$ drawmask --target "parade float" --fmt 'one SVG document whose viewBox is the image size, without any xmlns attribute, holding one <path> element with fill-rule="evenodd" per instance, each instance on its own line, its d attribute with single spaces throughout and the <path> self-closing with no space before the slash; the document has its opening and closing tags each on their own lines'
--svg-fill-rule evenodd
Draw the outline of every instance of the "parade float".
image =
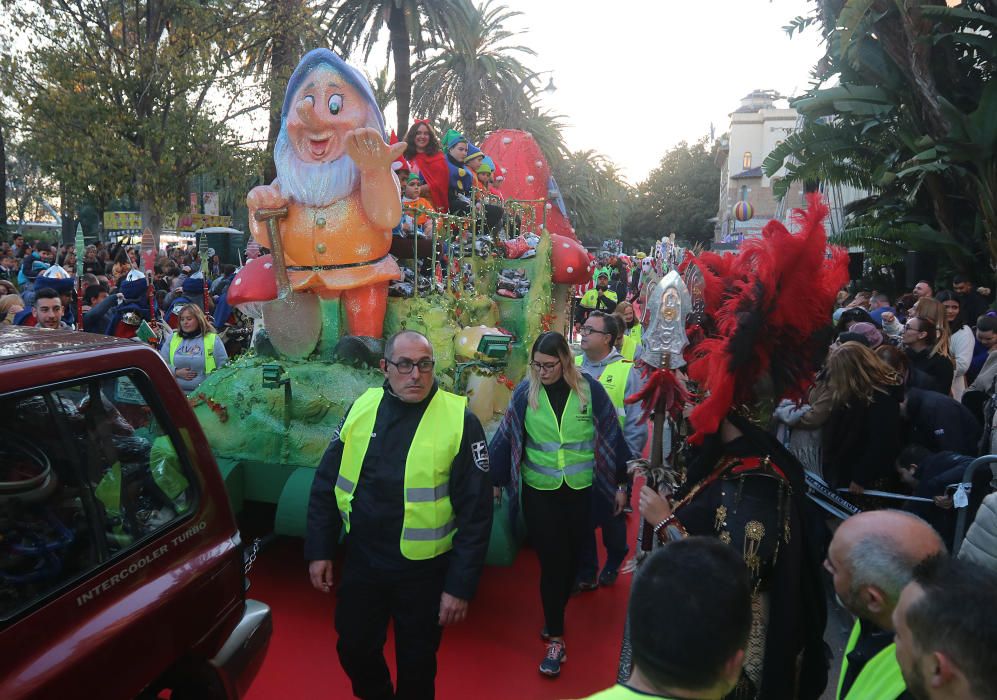
<svg viewBox="0 0 997 700">
<path fill-rule="evenodd" d="M 271 253 L 248 260 L 229 287 L 228 302 L 256 319 L 253 350 L 209 375 L 190 398 L 224 476 L 232 504 L 238 512 L 248 500 L 276 505 L 275 533 L 303 536 L 310 488 L 316 468 L 346 410 L 363 391 L 384 382 L 378 366 L 386 337 L 407 328 L 424 333 L 434 345 L 437 379 L 442 387 L 467 396 L 469 407 L 490 432 L 505 411 L 513 386 L 525 376 L 530 346 L 542 331 L 569 327 L 572 285 L 590 279 L 590 255 L 573 236 L 546 162 L 532 137 L 524 132 L 499 132 L 497 153 L 507 156 L 502 197 L 474 192 L 467 215 L 401 209 L 398 181 L 390 168 L 406 144 L 386 144 L 383 118 L 365 77 L 327 50 L 308 52 L 290 78 L 275 153 L 278 179 L 247 194 L 253 239 Z M 433 224 L 393 235 L 404 215 Z M 486 226 L 484 212 L 489 205 L 503 209 L 501 226 Z M 560 233 L 549 230 L 555 219 Z"/>
</svg>

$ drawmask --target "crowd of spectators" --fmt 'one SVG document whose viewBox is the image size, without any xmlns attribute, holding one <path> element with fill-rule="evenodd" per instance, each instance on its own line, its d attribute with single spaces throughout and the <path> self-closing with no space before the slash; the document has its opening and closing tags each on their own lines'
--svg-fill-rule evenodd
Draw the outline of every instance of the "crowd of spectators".
<svg viewBox="0 0 997 700">
<path fill-rule="evenodd" d="M 936 291 L 929 281 L 918 282 L 911 292 L 895 299 L 874 290 L 841 295 L 834 317 L 834 339 L 805 406 L 782 403 L 774 412 L 785 444 L 832 487 L 848 491 L 857 505 L 865 508 L 885 505 L 882 500 L 865 492 L 890 492 L 912 497 L 904 507 L 925 517 L 948 540 L 953 535 L 954 505 L 976 511 L 992 476 L 981 472 L 976 489 L 969 489 L 967 506 L 959 486 L 965 468 L 975 457 L 997 451 L 997 438 L 993 430 L 997 384 L 997 312 L 990 311 L 989 289 L 975 288 L 967 278 L 956 276 L 950 289 Z"/>
<path fill-rule="evenodd" d="M 163 353 L 184 389 L 190 391 L 206 376 L 205 369 L 223 365 L 230 354 L 215 329 L 236 321 L 230 308 L 222 302 L 235 273 L 235 266 L 221 263 L 218 254 L 206 261 L 207 274 L 202 274 L 202 263 L 194 247 L 173 246 L 157 255 L 150 275 L 143 270 L 138 247 L 125 240 L 109 244 L 100 241 L 86 246 L 83 252 L 82 275 L 77 281 L 77 252 L 74 245 L 56 245 L 14 234 L 9 241 L 0 241 L 0 325 L 20 325 L 76 329 L 94 333 L 147 340 L 164 348 Z M 194 337 L 218 343 L 218 351 L 196 350 L 192 344 Z M 180 318 L 184 310 L 197 321 L 187 335 Z M 175 337 L 185 342 L 170 351 L 170 341 Z M 172 361 L 178 353 L 182 359 L 175 368 Z M 219 314 L 225 318 L 213 318 L 217 303 Z M 193 360 L 192 355 L 205 355 Z"/>
</svg>

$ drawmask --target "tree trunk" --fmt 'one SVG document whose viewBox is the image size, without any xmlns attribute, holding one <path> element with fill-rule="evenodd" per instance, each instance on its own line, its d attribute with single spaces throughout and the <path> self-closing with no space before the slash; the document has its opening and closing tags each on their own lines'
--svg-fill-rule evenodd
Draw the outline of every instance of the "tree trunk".
<svg viewBox="0 0 997 700">
<path fill-rule="evenodd" d="M 61 234 L 60 239 L 62 244 L 70 244 L 74 242 L 75 236 L 73 209 L 68 189 L 64 182 L 60 182 L 59 191 L 60 199 Z"/>
<path fill-rule="evenodd" d="M 159 251 L 162 229 L 162 212 L 159 206 L 149 200 L 143 199 L 140 203 L 139 207 L 144 228 L 150 230 L 152 234 L 154 243 L 154 250 Z"/>
<path fill-rule="evenodd" d="M 6 126 L 4 121 L 0 118 L 0 234 L 6 234 L 7 230 L 8 213 L 7 208 L 7 177 L 5 147 L 4 132 Z"/>
<path fill-rule="evenodd" d="M 395 92 L 397 112 L 397 133 L 401 139 L 407 133 L 410 116 L 412 78 L 411 71 L 409 38 L 405 20 L 404 7 L 402 3 L 392 3 L 388 19 L 389 36 L 395 73 Z"/>
<path fill-rule="evenodd" d="M 267 149 L 268 157 L 264 167 L 263 178 L 265 184 L 271 183 L 276 177 L 276 169 L 273 156 L 276 141 L 282 125 L 281 112 L 284 96 L 289 78 L 295 66 L 294 55 L 299 43 L 297 39 L 294 18 L 302 16 L 299 10 L 300 0 L 271 0 L 272 28 L 269 81 L 270 104 Z"/>
</svg>

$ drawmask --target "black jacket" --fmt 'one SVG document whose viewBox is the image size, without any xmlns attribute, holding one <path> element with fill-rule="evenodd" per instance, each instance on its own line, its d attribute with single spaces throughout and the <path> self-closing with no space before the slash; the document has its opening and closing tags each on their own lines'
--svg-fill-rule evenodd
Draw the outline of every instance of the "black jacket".
<svg viewBox="0 0 997 700">
<path fill-rule="evenodd" d="M 905 409 L 909 433 L 908 442 L 914 442 L 923 446 L 934 452 L 949 451 L 965 455 L 975 455 L 982 429 L 975 417 L 969 409 L 950 397 L 937 392 L 912 388 L 907 391 Z"/>
<path fill-rule="evenodd" d="M 902 428 L 900 412 L 901 391 L 899 387 L 890 387 L 885 391 L 874 391 L 872 403 L 867 404 L 861 401 L 834 409 L 826 426 L 824 438 L 824 467 L 827 480 L 837 487 L 847 487 L 852 481 L 867 488 L 881 485 L 896 477 L 894 463 L 902 447 Z"/>
<path fill-rule="evenodd" d="M 442 567 L 447 569 L 444 592 L 468 601 L 474 595 L 488 548 L 493 509 L 487 445 L 480 421 L 469 411 L 465 411 L 463 434 L 460 450 L 451 467 L 449 493 L 457 524 L 452 550 L 445 555 L 424 561 L 408 560 L 401 554 L 400 543 L 404 510 L 403 493 L 404 469 L 409 447 L 428 404 L 438 389 L 435 385 L 425 400 L 416 404 L 406 403 L 393 394 L 385 382 L 385 393 L 377 411 L 374 430 L 362 467 L 352 504 L 350 532 L 347 536 L 348 562 L 355 559 L 367 567 L 390 574 L 418 575 L 420 571 L 430 572 Z M 342 524 L 333 489 L 339 474 L 343 450 L 338 429 L 317 470 L 312 486 L 307 518 L 305 557 L 309 561 L 333 559 Z"/>
<path fill-rule="evenodd" d="M 933 386 L 925 387 L 946 395 L 951 394 L 951 387 L 954 376 L 954 363 L 948 358 L 939 354 L 931 355 L 931 350 L 916 351 L 905 347 L 905 352 L 911 367 L 921 371 L 933 378 Z"/>
</svg>

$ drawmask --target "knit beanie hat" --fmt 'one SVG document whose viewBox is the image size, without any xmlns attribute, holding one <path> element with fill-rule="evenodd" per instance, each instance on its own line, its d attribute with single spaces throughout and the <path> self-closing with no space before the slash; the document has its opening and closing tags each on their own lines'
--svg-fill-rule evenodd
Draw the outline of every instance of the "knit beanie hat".
<svg viewBox="0 0 997 700">
<path fill-rule="evenodd" d="M 468 150 L 464 160 L 465 164 L 470 164 L 471 171 L 476 171 L 479 164 L 481 164 L 472 162 L 476 159 L 480 159 L 484 158 L 484 153 L 475 145 L 468 142 Z"/>
<path fill-rule="evenodd" d="M 494 173 L 495 167 L 494 162 L 491 157 L 486 155 L 482 160 L 476 167 L 476 172 L 481 173 Z"/>
<path fill-rule="evenodd" d="M 449 151 L 455 144 L 462 142 L 467 142 L 467 139 L 462 134 L 451 128 L 444 136 L 442 141 L 442 145 L 445 151 Z"/>
</svg>

